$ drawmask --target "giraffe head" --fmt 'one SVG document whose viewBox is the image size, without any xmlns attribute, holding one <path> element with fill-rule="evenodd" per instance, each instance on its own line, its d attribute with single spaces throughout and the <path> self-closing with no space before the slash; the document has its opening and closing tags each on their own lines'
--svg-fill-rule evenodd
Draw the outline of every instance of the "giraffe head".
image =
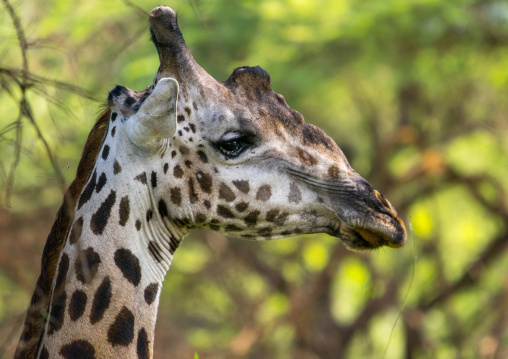
<svg viewBox="0 0 508 359">
<path fill-rule="evenodd" d="M 320 129 L 304 122 L 303 116 L 288 106 L 283 97 L 272 90 L 268 73 L 260 67 L 242 67 L 235 69 L 227 81 L 217 82 L 195 62 L 177 25 L 175 11 L 166 7 L 158 7 L 150 13 L 150 30 L 160 58 L 160 66 L 152 86 L 139 93 L 118 85 L 107 98 L 112 111 L 112 122 L 118 117 L 117 141 L 123 142 L 122 151 L 140 167 L 146 167 L 146 173 L 152 181 L 152 199 L 163 221 L 175 223 L 183 230 L 205 228 L 236 237 L 248 239 L 273 239 L 307 233 L 326 233 L 338 237 L 351 249 L 369 249 L 381 246 L 400 247 L 406 240 L 406 231 L 403 223 L 388 200 L 352 169 L 340 148 Z"/>
</svg>

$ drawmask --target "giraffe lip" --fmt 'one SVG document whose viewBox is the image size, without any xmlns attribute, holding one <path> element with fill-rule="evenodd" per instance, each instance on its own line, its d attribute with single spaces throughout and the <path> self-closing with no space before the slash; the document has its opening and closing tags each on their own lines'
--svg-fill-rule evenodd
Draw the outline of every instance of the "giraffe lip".
<svg viewBox="0 0 508 359">
<path fill-rule="evenodd" d="M 356 250 L 370 250 L 385 246 L 392 248 L 400 248 L 405 244 L 406 238 L 406 234 L 405 229 L 398 230 L 394 233 L 387 234 L 381 231 L 367 228 L 353 227 L 347 226 L 344 222 L 340 222 L 340 226 L 332 231 L 331 235 L 341 239 L 349 249 Z"/>
<path fill-rule="evenodd" d="M 372 248 L 376 248 L 382 246 L 389 246 L 390 248 L 390 242 L 385 239 L 380 235 L 379 234 L 369 230 L 365 229 L 359 229 L 359 228 L 354 230 L 363 240 L 373 246 L 372 247 Z"/>
</svg>

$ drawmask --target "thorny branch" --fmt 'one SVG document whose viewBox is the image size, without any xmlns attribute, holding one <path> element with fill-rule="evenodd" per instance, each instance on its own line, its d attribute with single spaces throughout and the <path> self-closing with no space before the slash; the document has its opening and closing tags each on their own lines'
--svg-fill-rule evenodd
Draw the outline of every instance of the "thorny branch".
<svg viewBox="0 0 508 359">
<path fill-rule="evenodd" d="M 75 94 L 79 96 L 96 102 L 100 102 L 101 100 L 85 89 L 78 86 L 61 81 L 50 79 L 28 72 L 23 76 L 26 76 L 26 83 L 30 88 L 34 87 L 43 86 L 50 86 L 56 88 Z M 22 85 L 22 80 L 19 79 L 24 75 L 20 70 L 7 67 L 0 66 L 0 74 L 4 74 L 10 78 L 20 86 Z"/>
<path fill-rule="evenodd" d="M 19 85 L 22 95 L 21 103 L 26 103 L 26 96 L 27 82 L 26 82 L 28 70 L 28 61 L 26 53 L 27 46 L 26 42 L 19 18 L 8 0 L 2 0 L 7 10 L 15 28 L 23 60 L 22 79 L 21 83 Z M 7 179 L 5 199 L 6 206 L 9 207 L 14 183 L 15 171 L 20 161 L 20 157 L 22 138 L 22 111 L 20 108 L 20 113 L 16 122 L 15 157 L 7 174 Z"/>
<path fill-rule="evenodd" d="M 22 59 L 22 69 L 16 69 L 0 66 L 0 75 L 5 75 L 14 83 L 19 87 L 21 93 L 19 101 L 19 114 L 16 121 L 2 130 L 2 135 L 12 130 L 16 130 L 14 144 L 14 157 L 8 171 L 2 166 L 1 178 L 6 184 L 4 203 L 6 207 L 10 207 L 11 199 L 14 187 L 15 174 L 21 158 L 21 152 L 23 128 L 23 120 L 26 118 L 35 130 L 39 139 L 42 143 L 54 172 L 60 188 L 64 192 L 66 188 L 65 179 L 61 171 L 56 157 L 53 153 L 34 115 L 29 101 L 27 98 L 27 91 L 31 89 L 37 90 L 39 87 L 50 86 L 64 90 L 78 95 L 84 98 L 99 102 L 99 100 L 87 91 L 77 86 L 60 81 L 47 79 L 29 72 L 28 51 L 28 44 L 22 27 L 20 18 L 8 0 L 2 0 L 11 20 L 15 30 Z M 4 89 L 10 94 L 14 96 L 7 83 L 2 76 L 2 89 Z"/>
<path fill-rule="evenodd" d="M 121 0 L 126 6 L 131 7 L 136 11 L 140 18 L 144 20 L 145 19 L 147 18 L 149 14 L 143 9 L 131 1 L 129 0 Z"/>
</svg>

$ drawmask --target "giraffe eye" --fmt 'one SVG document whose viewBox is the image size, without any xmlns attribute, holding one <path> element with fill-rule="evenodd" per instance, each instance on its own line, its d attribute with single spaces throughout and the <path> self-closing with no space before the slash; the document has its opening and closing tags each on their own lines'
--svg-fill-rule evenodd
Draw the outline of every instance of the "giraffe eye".
<svg viewBox="0 0 508 359">
<path fill-rule="evenodd" d="M 243 151 L 255 143 L 255 137 L 253 134 L 233 133 L 229 133 L 224 136 L 220 141 L 215 143 L 215 147 L 226 157 L 226 159 L 234 158 L 240 155 Z"/>
<path fill-rule="evenodd" d="M 242 151 L 243 147 L 239 140 L 231 140 L 230 141 L 222 142 L 219 146 L 220 149 L 223 154 L 229 157 L 234 157 L 236 156 Z"/>
</svg>

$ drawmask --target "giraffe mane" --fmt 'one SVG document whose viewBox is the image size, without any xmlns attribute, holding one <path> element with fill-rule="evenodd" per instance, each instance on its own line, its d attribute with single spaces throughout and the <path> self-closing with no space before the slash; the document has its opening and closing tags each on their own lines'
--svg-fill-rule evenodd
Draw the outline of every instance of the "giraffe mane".
<svg viewBox="0 0 508 359">
<path fill-rule="evenodd" d="M 80 161 L 78 165 L 75 178 L 65 193 L 62 205 L 57 213 L 55 221 L 48 236 L 43 252 L 41 263 L 41 273 L 37 281 L 36 286 L 26 317 L 21 339 L 15 354 L 14 358 L 36 358 L 39 348 L 41 339 L 44 333 L 44 328 L 48 318 L 50 300 L 52 292 L 52 287 L 59 258 L 64 247 L 74 218 L 76 204 L 81 193 L 91 174 L 109 127 L 110 109 L 106 108 L 99 116 L 90 132 L 84 147 Z"/>
</svg>

